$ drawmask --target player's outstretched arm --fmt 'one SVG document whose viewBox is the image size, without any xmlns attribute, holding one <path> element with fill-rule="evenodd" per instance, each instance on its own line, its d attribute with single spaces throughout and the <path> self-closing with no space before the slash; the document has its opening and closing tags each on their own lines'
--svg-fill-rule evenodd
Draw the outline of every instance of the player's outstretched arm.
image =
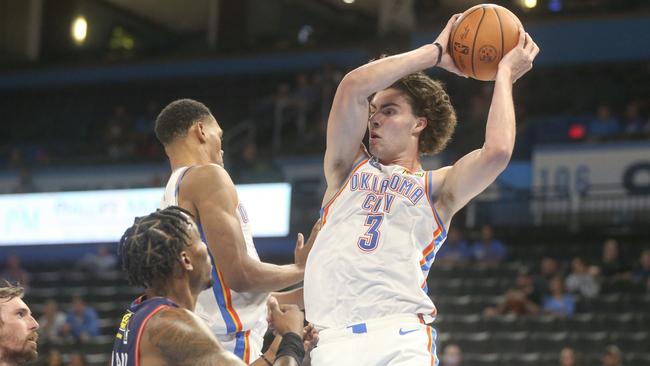
<svg viewBox="0 0 650 366">
<path fill-rule="evenodd" d="M 183 366 L 245 365 L 246 364 L 234 355 L 224 350 L 217 340 L 201 320 L 187 310 L 178 308 L 170 308 L 162 311 L 153 316 L 148 323 L 142 336 L 140 352 L 140 364 L 144 365 L 151 364 L 161 364 Z"/>
<path fill-rule="evenodd" d="M 527 33 L 520 29 L 520 37 L 518 45 L 506 55 L 500 62 L 494 86 L 494 90 L 486 127 L 485 141 L 483 147 L 468 154 L 455 163 L 450 169 L 444 169 L 445 175 L 437 203 L 438 210 L 444 222 L 448 226 L 452 216 L 472 199 L 490 185 L 506 167 L 510 159 L 515 144 L 515 115 L 512 91 L 512 85 L 520 77 L 532 68 L 532 62 L 540 50 Z"/>
<path fill-rule="evenodd" d="M 436 41 L 443 46 L 440 48 L 432 44 L 425 45 L 412 51 L 383 58 L 373 61 L 354 70 L 345 75 L 338 87 L 334 98 L 328 121 L 327 136 L 327 144 L 324 163 L 325 173 L 329 191 L 338 190 L 350 171 L 360 152 L 359 147 L 366 131 L 369 111 L 368 97 L 375 93 L 388 87 L 404 76 L 435 66 L 442 48 L 443 56 L 440 65 L 453 72 L 458 71 L 453 68 L 453 62 L 449 64 L 450 56 L 444 53 L 453 21 L 459 15 L 454 15 Z"/>
<path fill-rule="evenodd" d="M 181 190 L 184 198 L 194 204 L 194 209 L 201 224 L 206 237 L 208 247 L 214 255 L 213 260 L 219 269 L 227 286 L 237 292 L 259 292 L 276 291 L 293 285 L 301 281 L 304 275 L 304 262 L 298 261 L 297 264 L 279 266 L 254 260 L 247 253 L 245 242 L 237 214 L 238 206 L 238 199 L 235 187 L 227 172 L 221 167 L 217 165 L 205 165 L 192 169 L 185 177 Z M 314 241 L 309 241 L 304 246 L 299 239 L 297 251 L 300 258 L 306 257 Z"/>
</svg>

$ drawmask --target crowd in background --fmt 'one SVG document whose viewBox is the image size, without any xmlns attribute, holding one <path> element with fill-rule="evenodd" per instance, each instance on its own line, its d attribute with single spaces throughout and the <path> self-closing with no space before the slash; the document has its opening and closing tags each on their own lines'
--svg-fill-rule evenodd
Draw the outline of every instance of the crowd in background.
<svg viewBox="0 0 650 366">
<path fill-rule="evenodd" d="M 254 181 L 271 170 L 272 160 L 279 156 L 300 156 L 321 155 L 324 149 L 327 118 L 335 90 L 345 71 L 330 64 L 325 64 L 320 69 L 275 77 L 256 85 L 254 80 L 234 84 L 240 89 L 226 87 L 218 93 L 220 81 L 211 81 L 213 97 L 196 97 L 211 107 L 225 131 L 224 142 L 226 162 L 235 174 Z M 48 166 L 73 165 L 123 164 L 164 161 L 164 153 L 153 132 L 154 121 L 161 108 L 170 100 L 180 95 L 136 98 L 137 103 L 130 103 L 115 92 L 96 106 L 84 106 L 78 121 L 70 121 L 75 115 L 77 96 L 62 97 L 63 106 L 53 105 L 47 115 L 31 121 L 32 135 L 18 136 L 20 141 L 5 138 L 0 141 L 0 164 L 10 171 L 19 172 L 19 180 L 15 192 L 37 191 L 30 170 Z M 535 145 L 547 143 L 593 143 L 650 139 L 650 103 L 647 95 L 635 90 L 617 100 L 604 103 L 594 96 L 576 95 L 575 101 L 553 109 L 545 108 L 554 101 L 549 85 L 540 85 L 545 76 L 552 78 L 557 71 L 540 69 L 530 80 L 523 79 L 517 95 L 518 139 L 514 159 L 528 159 Z M 443 74 L 435 75 L 445 82 L 459 117 L 458 127 L 444 156 L 446 161 L 450 162 L 483 144 L 484 128 L 491 99 L 491 83 L 465 83 Z M 58 124 L 61 130 L 55 138 L 49 139 L 40 132 L 43 124 Z M 16 106 L 15 118 L 29 118 L 29 114 L 19 112 L 25 106 Z M 588 92 L 574 85 L 568 88 L 583 94 Z M 650 72 L 637 65 L 642 70 L 646 71 L 645 79 L 650 79 Z M 613 89 L 615 85 L 603 84 L 604 89 Z M 250 84 L 255 86 L 255 93 L 250 93 Z M 599 68 L 594 68 L 593 73 L 597 74 Z"/>
<path fill-rule="evenodd" d="M 593 312 L 589 300 L 632 284 L 650 293 L 650 247 L 629 249 L 625 254 L 615 238 L 607 238 L 602 244 L 599 255 L 591 257 L 557 258 L 550 256 L 543 256 L 536 265 L 521 262 L 519 271 L 511 286 L 494 305 L 484 309 L 482 316 L 488 318 L 498 316 L 522 317 L 546 314 L 557 317 L 569 317 L 582 312 Z M 45 351 L 49 365 L 84 365 L 84 354 L 76 352 L 62 354 L 60 347 L 92 342 L 100 333 L 97 311 L 85 301 L 81 294 L 74 294 L 62 305 L 53 298 L 48 298 L 37 315 L 40 326 L 40 343 Z M 446 242 L 436 255 L 436 265 L 461 270 L 470 266 L 480 266 L 486 268 L 499 268 L 509 259 L 509 246 L 496 237 L 490 225 L 483 225 L 472 237 L 476 240 L 469 240 L 464 230 L 455 225 L 450 228 Z M 98 278 L 104 273 L 117 269 L 118 259 L 108 246 L 98 246 L 96 252 L 80 258 L 72 268 Z M 23 284 L 29 297 L 30 274 L 23 267 L 18 255 L 9 255 L 1 271 L 0 276 L 12 282 Z M 441 344 L 440 356 L 444 366 L 462 366 L 462 350 L 455 343 Z M 602 366 L 620 366 L 623 355 L 617 346 L 611 344 L 603 351 Z M 580 357 L 571 347 L 564 347 L 558 358 L 560 366 L 581 366 Z"/>
</svg>

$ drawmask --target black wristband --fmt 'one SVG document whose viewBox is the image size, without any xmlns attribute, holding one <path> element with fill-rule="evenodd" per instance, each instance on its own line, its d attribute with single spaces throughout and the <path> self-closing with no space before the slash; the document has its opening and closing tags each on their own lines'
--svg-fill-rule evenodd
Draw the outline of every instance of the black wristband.
<svg viewBox="0 0 650 366">
<path fill-rule="evenodd" d="M 303 345 L 302 338 L 297 334 L 292 332 L 288 332 L 282 336 L 282 340 L 279 346 L 277 353 L 276 360 L 283 356 L 288 356 L 293 357 L 297 362 L 300 366 L 305 355 L 305 351 Z"/>
<path fill-rule="evenodd" d="M 442 47 L 438 42 L 434 42 L 433 45 L 435 45 L 437 48 L 439 52 L 436 63 L 435 63 L 434 67 L 438 65 L 440 62 L 442 57 L 443 51 Z"/>
</svg>

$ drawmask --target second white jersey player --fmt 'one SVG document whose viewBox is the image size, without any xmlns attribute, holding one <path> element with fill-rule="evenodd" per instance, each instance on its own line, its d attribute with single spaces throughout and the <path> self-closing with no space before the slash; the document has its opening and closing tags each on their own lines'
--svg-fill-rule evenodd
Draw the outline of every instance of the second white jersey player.
<svg viewBox="0 0 650 366">
<path fill-rule="evenodd" d="M 256 359 L 262 349 L 263 337 L 267 327 L 266 316 L 266 302 L 270 293 L 239 293 L 232 290 L 225 284 L 221 273 L 213 260 L 213 276 L 214 282 L 213 287 L 202 292 L 199 296 L 195 311 L 198 316 L 205 320 L 207 324 L 225 348 L 247 362 Z M 165 193 L 161 202 L 161 209 L 178 204 L 178 196 L 179 188 L 184 176 L 193 167 L 180 167 L 173 172 L 165 189 Z M 252 238 L 252 230 L 244 207 L 240 202 L 237 213 L 245 240 L 248 255 L 259 262 L 259 257 Z M 198 226 L 202 241 L 206 242 L 202 227 L 199 222 Z"/>
</svg>

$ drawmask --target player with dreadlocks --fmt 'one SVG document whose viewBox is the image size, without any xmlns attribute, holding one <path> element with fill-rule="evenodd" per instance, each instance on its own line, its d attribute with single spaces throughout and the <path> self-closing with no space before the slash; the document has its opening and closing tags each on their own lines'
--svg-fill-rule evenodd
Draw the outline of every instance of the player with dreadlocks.
<svg viewBox="0 0 650 366">
<path fill-rule="evenodd" d="M 202 243 L 197 227 L 186 211 L 175 205 L 136 219 L 134 223 L 121 237 L 119 250 L 124 268 L 132 285 L 144 287 L 146 293 L 133 302 L 122 318 L 116 337 L 111 358 L 111 366 L 160 365 L 245 365 L 240 359 L 223 348 L 204 322 L 193 313 L 199 293 L 212 285 L 212 268 L 206 245 Z M 274 365 L 300 365 L 303 355 L 301 342 L 297 348 L 295 338 L 302 332 L 304 317 L 297 307 L 280 307 L 273 305 L 271 311 L 276 331 L 284 336 Z M 265 365 L 266 361 L 259 359 L 255 364 Z"/>
</svg>

